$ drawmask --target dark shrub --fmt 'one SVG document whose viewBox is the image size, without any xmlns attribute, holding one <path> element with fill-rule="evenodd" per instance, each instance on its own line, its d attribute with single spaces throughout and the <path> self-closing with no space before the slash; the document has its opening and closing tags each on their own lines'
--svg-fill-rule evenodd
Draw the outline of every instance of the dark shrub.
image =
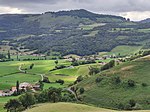
<svg viewBox="0 0 150 112">
<path fill-rule="evenodd" d="M 101 78 L 97 77 L 95 81 L 97 83 L 101 82 L 103 79 L 104 78 Z"/>
<path fill-rule="evenodd" d="M 85 90 L 84 90 L 83 86 L 82 88 L 80 88 L 79 92 L 80 90 L 80 94 L 83 94 Z"/>
<path fill-rule="evenodd" d="M 144 87 L 148 86 L 147 83 L 142 83 L 143 88 Z"/>
<path fill-rule="evenodd" d="M 119 76 L 115 76 L 117 77 L 112 77 L 112 82 L 116 84 L 122 83 L 121 82 L 121 80 Z"/>
<path fill-rule="evenodd" d="M 130 87 L 134 87 L 135 85 L 135 81 L 131 80 L 128 80 L 128 86 Z"/>
<path fill-rule="evenodd" d="M 57 82 L 55 83 L 60 83 L 62 86 L 64 84 L 64 80 L 60 79 L 55 81 Z"/>
</svg>

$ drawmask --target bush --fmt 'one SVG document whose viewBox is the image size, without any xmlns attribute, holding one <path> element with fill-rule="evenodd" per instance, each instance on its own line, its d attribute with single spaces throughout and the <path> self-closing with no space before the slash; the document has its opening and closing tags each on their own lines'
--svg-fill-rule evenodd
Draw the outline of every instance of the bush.
<svg viewBox="0 0 150 112">
<path fill-rule="evenodd" d="M 109 69 L 115 66 L 115 62 L 116 61 L 112 60 L 110 62 L 101 67 L 101 71 Z"/>
<path fill-rule="evenodd" d="M 83 78 L 82 76 L 78 76 L 75 82 L 80 82 L 84 79 Z"/>
<path fill-rule="evenodd" d="M 117 107 L 119 107 L 117 108 L 123 110 L 124 109 L 124 105 L 121 103 L 119 103 Z"/>
<path fill-rule="evenodd" d="M 144 87 L 148 86 L 147 83 L 142 83 L 143 88 Z"/>
<path fill-rule="evenodd" d="M 57 69 L 62 69 L 67 67 L 64 65 L 58 65 L 54 67 Z"/>
<path fill-rule="evenodd" d="M 49 79 L 47 78 L 49 77 L 44 77 L 43 81 L 41 82 L 50 83 Z"/>
<path fill-rule="evenodd" d="M 64 84 L 64 80 L 58 79 L 60 80 L 56 80 L 56 83 L 60 83 L 62 86 Z"/>
<path fill-rule="evenodd" d="M 135 85 L 135 81 L 131 80 L 128 80 L 128 86 L 130 87 L 134 87 Z"/>
<path fill-rule="evenodd" d="M 132 108 L 130 104 L 127 104 L 124 106 L 124 110 L 132 110 Z"/>
<path fill-rule="evenodd" d="M 101 82 L 103 79 L 104 78 L 101 78 L 97 77 L 95 81 L 97 83 Z"/>
<path fill-rule="evenodd" d="M 79 92 L 80 90 L 80 94 L 83 94 L 85 90 L 84 90 L 83 86 L 82 88 L 80 88 Z"/>
<path fill-rule="evenodd" d="M 115 76 L 117 77 L 112 77 L 112 82 L 116 84 L 122 83 L 121 82 L 121 80 L 119 76 Z"/>
<path fill-rule="evenodd" d="M 74 61 L 74 63 L 73 61 L 71 65 L 74 66 L 79 66 L 80 64 L 76 61 Z"/>
<path fill-rule="evenodd" d="M 134 107 L 136 105 L 136 101 L 132 99 L 133 100 L 129 100 L 129 103 L 131 107 Z"/>
</svg>

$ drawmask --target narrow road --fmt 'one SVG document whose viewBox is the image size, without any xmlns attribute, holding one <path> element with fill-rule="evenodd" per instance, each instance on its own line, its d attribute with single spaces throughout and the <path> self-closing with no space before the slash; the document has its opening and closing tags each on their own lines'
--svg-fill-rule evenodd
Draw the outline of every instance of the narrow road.
<svg viewBox="0 0 150 112">
<path fill-rule="evenodd" d="M 26 71 L 21 69 L 22 67 L 22 65 L 20 65 L 18 69 L 19 71 L 25 73 Z"/>
<path fill-rule="evenodd" d="M 68 91 L 74 95 L 76 100 L 78 101 L 78 100 L 77 96 L 73 90 L 72 91 L 70 86 L 69 88 L 65 88 L 63 89 Z"/>
<path fill-rule="evenodd" d="M 22 67 L 22 66 L 21 64 L 18 68 L 19 71 L 23 73 L 28 73 L 26 71 L 21 69 Z M 37 74 L 35 75 L 40 75 L 41 77 L 41 81 L 45 80 L 44 79 L 44 75 L 42 74 Z M 31 74 L 32 74 L 32 73 L 31 72 Z"/>
</svg>

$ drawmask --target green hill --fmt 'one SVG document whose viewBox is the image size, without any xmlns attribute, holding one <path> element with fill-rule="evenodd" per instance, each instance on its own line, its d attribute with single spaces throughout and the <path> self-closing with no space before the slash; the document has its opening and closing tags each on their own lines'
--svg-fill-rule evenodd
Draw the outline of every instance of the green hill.
<svg viewBox="0 0 150 112">
<path fill-rule="evenodd" d="M 16 14 L 8 15 L 10 14 L 0 15 L 0 34 L 1 40 L 6 40 L 0 42 L 3 45 L 8 44 L 6 45 L 12 46 L 11 50 L 20 50 L 24 49 L 27 51 L 31 51 L 37 53 L 45 53 L 49 55 L 53 52 L 58 52 L 62 55 L 73 54 L 81 55 L 85 55 L 94 54 L 98 52 L 108 52 L 115 48 L 115 47 L 124 45 L 127 46 L 140 47 L 141 49 L 145 49 L 150 48 L 150 38 L 149 40 L 150 32 L 150 25 L 145 23 L 137 22 L 131 22 L 122 17 L 118 16 L 107 15 L 97 14 L 81 9 L 81 10 L 62 11 L 56 12 L 48 12 L 41 14 L 19 14 L 21 15 Z"/>
<path fill-rule="evenodd" d="M 117 111 L 106 109 L 94 107 L 81 104 L 67 103 L 60 103 L 50 104 L 46 103 L 46 104 L 37 105 L 37 106 L 29 110 L 26 110 L 26 112 L 61 112 L 59 111 L 64 112 L 119 112 Z M 149 111 L 145 111 L 139 110 L 141 111 L 134 111 L 137 112 L 147 112 Z"/>
<path fill-rule="evenodd" d="M 80 89 L 82 86 L 85 90 L 84 94 L 79 95 L 85 103 L 90 104 L 101 107 L 110 108 L 117 109 L 115 108 L 126 109 L 131 109 L 130 107 L 130 103 L 134 101 L 134 107 L 132 108 L 139 109 L 150 109 L 150 93 L 150 69 L 149 71 L 150 63 L 150 56 L 148 56 L 130 62 L 126 62 L 115 67 L 109 70 L 104 71 L 99 74 L 86 78 L 77 85 Z"/>
</svg>

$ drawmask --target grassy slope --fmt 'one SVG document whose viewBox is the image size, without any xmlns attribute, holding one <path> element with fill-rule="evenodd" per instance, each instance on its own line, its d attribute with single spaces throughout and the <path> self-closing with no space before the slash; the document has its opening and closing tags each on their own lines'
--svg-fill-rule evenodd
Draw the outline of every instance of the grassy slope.
<svg viewBox="0 0 150 112">
<path fill-rule="evenodd" d="M 118 55 L 120 52 L 120 55 L 127 55 L 136 53 L 143 47 L 139 46 L 129 46 L 121 45 L 123 46 L 118 46 L 113 49 L 108 53 L 105 54 L 114 54 Z"/>
<path fill-rule="evenodd" d="M 93 104 L 97 106 L 109 108 L 117 108 L 117 105 L 120 103 L 126 104 L 130 101 L 129 100 L 133 99 L 139 103 L 143 109 L 150 109 L 150 105 L 147 103 L 150 99 L 150 75 L 149 69 L 150 65 L 150 56 L 148 57 L 141 59 L 139 59 L 135 61 L 124 63 L 113 68 L 107 71 L 102 72 L 102 73 L 89 78 L 82 81 L 78 86 L 80 87 L 84 87 L 85 89 L 85 93 L 82 95 L 84 100 L 83 101 L 87 103 Z M 115 76 L 120 76 L 122 81 L 122 83 L 118 85 L 112 84 L 112 78 L 110 78 Z M 136 82 L 136 86 L 130 88 L 126 86 L 125 81 L 126 83 L 128 79 L 131 79 L 135 81 Z M 100 83 L 96 84 L 95 79 L 98 77 L 102 77 L 103 79 Z M 143 83 L 147 83 L 148 86 L 146 87 L 142 87 L 141 84 Z"/>
<path fill-rule="evenodd" d="M 94 107 L 81 104 L 65 103 L 59 103 L 51 104 L 45 103 L 47 104 L 43 104 L 37 105 L 37 107 L 31 109 L 26 111 L 27 112 L 61 112 L 59 111 L 64 112 L 118 112 L 118 111 L 106 109 Z M 138 112 L 149 112 L 147 111 L 143 111 L 139 110 L 141 111 L 135 111 Z"/>
</svg>

